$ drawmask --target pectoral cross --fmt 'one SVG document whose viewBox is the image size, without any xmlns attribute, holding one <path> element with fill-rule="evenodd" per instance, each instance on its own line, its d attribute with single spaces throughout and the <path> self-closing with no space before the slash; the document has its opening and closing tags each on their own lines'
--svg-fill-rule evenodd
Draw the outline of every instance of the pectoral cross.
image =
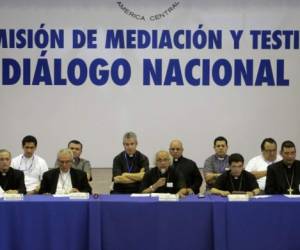
<svg viewBox="0 0 300 250">
<path fill-rule="evenodd" d="M 289 189 L 286 190 L 289 192 L 289 195 L 292 195 L 293 190 L 290 186 Z"/>
</svg>

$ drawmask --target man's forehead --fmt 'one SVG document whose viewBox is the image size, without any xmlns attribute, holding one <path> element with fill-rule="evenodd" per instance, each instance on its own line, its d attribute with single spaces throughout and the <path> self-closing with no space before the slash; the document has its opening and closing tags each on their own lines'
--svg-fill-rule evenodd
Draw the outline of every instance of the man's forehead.
<svg viewBox="0 0 300 250">
<path fill-rule="evenodd" d="M 36 147 L 36 145 L 32 142 L 26 142 L 24 145 L 24 147 Z"/>
<path fill-rule="evenodd" d="M 135 143 L 136 143 L 136 140 L 133 138 L 128 138 L 124 140 L 124 144 Z"/>
<path fill-rule="evenodd" d="M 10 158 L 10 154 L 7 152 L 1 152 L 0 155 L 1 158 L 8 158 L 6 157 Z"/>
<path fill-rule="evenodd" d="M 81 145 L 79 144 L 74 143 L 70 143 L 69 148 L 81 148 Z"/>
<path fill-rule="evenodd" d="M 281 151 L 286 152 L 293 152 L 297 150 L 293 147 L 283 147 L 283 150 Z"/>
<path fill-rule="evenodd" d="M 71 159 L 72 158 L 70 154 L 60 154 L 58 157 L 58 159 Z"/>
<path fill-rule="evenodd" d="M 226 142 L 221 140 L 220 141 L 216 141 L 216 145 L 224 145 L 225 144 L 226 146 Z"/>
<path fill-rule="evenodd" d="M 233 162 L 232 161 L 231 166 L 242 166 L 243 164 L 244 163 L 240 161 L 238 162 Z"/>
<path fill-rule="evenodd" d="M 175 147 L 182 148 L 182 143 L 179 141 L 172 141 L 170 145 L 171 147 Z"/>
<path fill-rule="evenodd" d="M 266 142 L 264 146 L 266 148 L 267 147 L 271 148 L 269 147 L 275 148 L 273 147 L 277 147 L 278 146 L 274 143 Z"/>
</svg>

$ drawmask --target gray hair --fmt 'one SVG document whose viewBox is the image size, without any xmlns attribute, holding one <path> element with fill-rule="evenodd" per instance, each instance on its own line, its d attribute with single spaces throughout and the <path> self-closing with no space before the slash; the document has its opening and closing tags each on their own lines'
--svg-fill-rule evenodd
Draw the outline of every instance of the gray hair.
<svg viewBox="0 0 300 250">
<path fill-rule="evenodd" d="M 65 155 L 69 155 L 73 161 L 73 154 L 72 150 L 71 150 L 67 148 L 66 149 L 62 149 L 58 151 L 57 156 L 58 159 L 60 157 L 58 156 Z"/>
<path fill-rule="evenodd" d="M 10 158 L 11 158 L 11 152 L 6 149 L 0 149 L 0 154 L 3 153 L 8 153 Z"/>
<path fill-rule="evenodd" d="M 123 143 L 124 143 L 126 139 L 134 139 L 136 142 L 137 144 L 137 137 L 135 133 L 133 132 L 128 132 L 124 134 L 123 139 Z"/>
<path fill-rule="evenodd" d="M 160 154 L 166 154 L 168 158 L 170 166 L 173 164 L 173 158 L 170 153 L 166 150 L 159 150 L 155 155 L 155 164 L 157 164 L 157 160 Z"/>
</svg>

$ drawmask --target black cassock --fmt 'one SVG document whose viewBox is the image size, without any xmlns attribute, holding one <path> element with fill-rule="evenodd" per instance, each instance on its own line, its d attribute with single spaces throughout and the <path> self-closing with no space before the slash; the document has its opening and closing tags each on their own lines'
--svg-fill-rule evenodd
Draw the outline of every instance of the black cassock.
<svg viewBox="0 0 300 250">
<path fill-rule="evenodd" d="M 19 194 L 20 193 L 26 194 L 26 189 L 24 181 L 24 174 L 22 171 L 11 168 L 10 167 L 6 173 L 0 173 L 0 184 L 1 188 L 5 191 L 10 190 L 17 190 Z"/>
<path fill-rule="evenodd" d="M 265 192 L 267 194 L 299 194 L 300 174 L 300 161 L 295 160 L 291 166 L 287 166 L 282 160 L 278 162 L 268 166 L 266 183 Z"/>
</svg>

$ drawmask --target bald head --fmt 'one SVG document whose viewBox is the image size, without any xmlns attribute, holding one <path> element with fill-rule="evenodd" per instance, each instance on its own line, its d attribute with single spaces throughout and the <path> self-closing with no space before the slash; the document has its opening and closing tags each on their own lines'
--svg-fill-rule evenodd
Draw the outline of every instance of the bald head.
<svg viewBox="0 0 300 250">
<path fill-rule="evenodd" d="M 183 145 L 181 141 L 177 139 L 175 139 L 170 142 L 169 151 L 171 155 L 174 159 L 177 159 L 181 157 L 183 152 Z"/>
</svg>

